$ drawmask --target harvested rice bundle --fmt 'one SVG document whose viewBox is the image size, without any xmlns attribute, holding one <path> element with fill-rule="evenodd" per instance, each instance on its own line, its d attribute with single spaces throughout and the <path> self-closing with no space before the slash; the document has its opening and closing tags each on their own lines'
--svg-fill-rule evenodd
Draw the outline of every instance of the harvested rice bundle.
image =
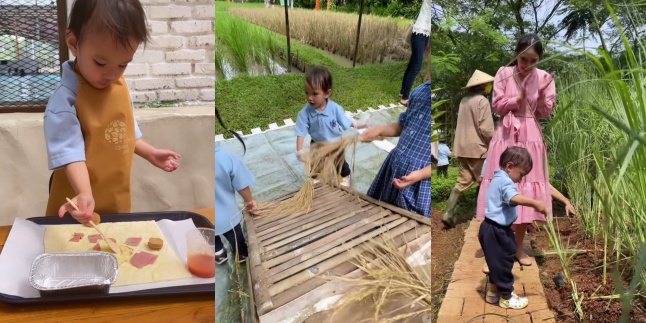
<svg viewBox="0 0 646 323">
<path fill-rule="evenodd" d="M 305 172 L 306 178 L 302 188 L 296 193 L 294 197 L 281 203 L 269 213 L 273 216 L 291 213 L 308 213 L 310 209 L 312 204 L 314 188 L 313 186 L 313 182 L 310 175 L 310 163 L 306 159 L 305 166 Z"/>
<path fill-rule="evenodd" d="M 365 274 L 360 278 L 351 278 L 337 277 L 333 279 L 342 279 L 361 288 L 359 292 L 342 301 L 339 307 L 335 308 L 335 313 L 354 303 L 360 303 L 366 299 L 374 300 L 375 308 L 373 322 L 400 322 L 422 317 L 429 318 L 432 310 L 431 305 L 431 294 L 432 290 L 430 272 L 426 269 L 431 267 L 427 265 L 413 267 L 407 260 L 406 251 L 396 247 L 395 242 L 389 239 L 377 239 L 360 247 L 366 252 L 356 256 L 354 263 Z M 395 298 L 409 300 L 404 307 L 397 308 L 386 313 L 387 303 Z"/>
</svg>

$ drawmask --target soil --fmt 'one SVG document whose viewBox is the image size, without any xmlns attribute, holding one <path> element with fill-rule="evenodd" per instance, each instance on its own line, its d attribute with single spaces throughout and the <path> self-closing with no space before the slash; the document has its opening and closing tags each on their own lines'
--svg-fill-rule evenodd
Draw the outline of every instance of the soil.
<svg viewBox="0 0 646 323">
<path fill-rule="evenodd" d="M 564 249 L 586 250 L 588 252 L 578 253 L 570 260 L 569 268 L 579 294 L 583 297 L 582 308 L 584 316 L 579 319 L 576 310 L 572 295 L 572 287 L 568 284 L 562 287 L 557 287 L 553 278 L 558 274 L 563 272 L 559 259 L 555 254 L 536 258 L 541 271 L 541 279 L 549 306 L 556 315 L 556 321 L 560 323 L 590 322 L 601 323 L 616 323 L 622 314 L 622 306 L 618 299 L 591 299 L 591 297 L 609 296 L 617 294 L 612 276 L 612 266 L 608 268 L 607 281 L 604 286 L 603 281 L 603 242 L 596 242 L 585 238 L 582 231 L 573 218 L 573 222 L 555 212 L 557 216 L 554 223 L 560 230 L 562 245 Z M 545 229 L 529 235 L 533 248 L 538 255 L 543 251 L 553 250 L 547 233 Z M 642 297 L 633 302 L 630 322 L 646 323 L 646 298 Z M 626 288 L 631 277 L 623 277 L 621 284 Z"/>
<path fill-rule="evenodd" d="M 433 293 L 432 298 L 433 305 L 432 322 L 436 321 L 439 310 L 446 291 L 450 282 L 455 263 L 459 257 L 464 241 L 464 233 L 469 222 L 464 222 L 449 230 L 444 229 L 441 212 L 432 209 L 432 224 L 431 267 Z"/>
</svg>

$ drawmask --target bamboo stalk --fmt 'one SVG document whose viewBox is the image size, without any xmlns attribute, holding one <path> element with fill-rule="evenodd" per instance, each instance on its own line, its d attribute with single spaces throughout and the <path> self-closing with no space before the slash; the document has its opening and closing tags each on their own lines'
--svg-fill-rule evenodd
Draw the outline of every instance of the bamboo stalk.
<svg viewBox="0 0 646 323">
<path fill-rule="evenodd" d="M 249 254 L 248 258 L 250 274 L 254 282 L 252 285 L 253 293 L 258 314 L 261 315 L 272 310 L 274 307 L 272 303 L 271 296 L 268 291 L 268 287 L 266 277 L 263 270 L 259 252 L 259 247 L 256 235 L 253 217 L 249 215 L 245 209 L 243 213 L 247 235 L 247 239 Z"/>
</svg>

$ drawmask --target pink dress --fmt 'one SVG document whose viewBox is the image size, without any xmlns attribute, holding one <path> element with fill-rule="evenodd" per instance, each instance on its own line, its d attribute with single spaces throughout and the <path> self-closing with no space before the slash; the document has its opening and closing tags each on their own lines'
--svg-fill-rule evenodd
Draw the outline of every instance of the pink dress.
<svg viewBox="0 0 646 323">
<path fill-rule="evenodd" d="M 549 181 L 547 157 L 541 129 L 537 119 L 549 117 L 554 108 L 555 102 L 555 86 L 547 72 L 536 68 L 526 81 L 526 102 L 517 104 L 515 99 L 520 93 L 519 88 L 521 84 L 520 78 L 512 75 L 517 73 L 517 67 L 501 67 L 495 76 L 492 108 L 494 112 L 502 117 L 489 146 L 486 166 L 477 201 L 477 219 L 483 220 L 485 211 L 487 189 L 493 177 L 494 171 L 500 169 L 499 164 L 500 157 L 506 148 L 513 146 L 525 147 L 533 158 L 533 169 L 516 185 L 520 194 L 530 198 L 544 201 L 549 214 L 551 214 L 551 196 L 549 186 Z M 529 207 L 518 206 L 518 220 L 513 224 L 530 224 L 534 221 L 544 222 L 546 217 Z M 551 82 L 541 95 L 538 90 Z"/>
</svg>

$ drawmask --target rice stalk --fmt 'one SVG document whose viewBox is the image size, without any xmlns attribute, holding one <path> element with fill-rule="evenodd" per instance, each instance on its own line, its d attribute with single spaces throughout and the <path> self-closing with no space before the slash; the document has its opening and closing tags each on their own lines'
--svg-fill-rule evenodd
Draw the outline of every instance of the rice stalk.
<svg viewBox="0 0 646 323">
<path fill-rule="evenodd" d="M 358 254 L 353 262 L 363 273 L 363 277 L 357 278 L 336 277 L 333 279 L 341 279 L 360 288 L 358 292 L 350 297 L 346 297 L 340 305 L 335 309 L 334 315 L 349 305 L 359 303 L 363 300 L 368 299 L 374 301 L 375 306 L 374 315 L 370 322 L 398 322 L 425 314 L 430 315 L 431 311 L 431 296 L 432 290 L 430 272 L 426 269 L 430 266 L 422 266 L 414 268 L 407 262 L 406 250 L 399 250 L 392 239 L 377 239 L 361 246 L 365 253 Z M 407 305 L 387 312 L 383 309 L 387 301 L 391 300 L 394 295 L 410 301 Z M 395 314 L 407 308 L 406 313 Z"/>
<path fill-rule="evenodd" d="M 290 199 L 282 202 L 270 211 L 270 216 L 273 216 L 287 214 L 302 213 L 307 214 L 311 208 L 313 199 L 314 188 L 313 185 L 313 181 L 310 175 L 310 165 L 309 161 L 305 161 L 305 180 L 303 185 L 299 191 Z"/>
</svg>

